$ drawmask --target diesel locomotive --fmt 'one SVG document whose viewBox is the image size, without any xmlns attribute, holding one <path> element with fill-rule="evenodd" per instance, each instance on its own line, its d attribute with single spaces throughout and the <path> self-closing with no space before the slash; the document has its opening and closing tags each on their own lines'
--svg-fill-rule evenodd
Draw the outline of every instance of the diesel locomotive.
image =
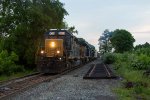
<svg viewBox="0 0 150 100">
<path fill-rule="evenodd" d="M 73 35 L 73 34 L 68 31 L 64 29 L 52 29 L 50 30 L 44 34 L 44 38 L 42 42 L 38 51 L 37 60 L 37 68 L 39 72 L 44 73 L 60 73 L 65 70 L 69 69 L 75 66 L 79 66 L 78 65 L 87 63 L 89 61 L 93 60 L 95 57 L 95 52 L 96 54 L 95 47 L 90 44 L 87 42 L 82 38 L 78 38 Z"/>
</svg>

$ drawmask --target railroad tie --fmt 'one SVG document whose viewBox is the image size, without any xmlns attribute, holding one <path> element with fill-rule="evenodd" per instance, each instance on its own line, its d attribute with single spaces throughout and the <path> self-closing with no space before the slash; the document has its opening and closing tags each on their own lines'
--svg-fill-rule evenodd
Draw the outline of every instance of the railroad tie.
<svg viewBox="0 0 150 100">
<path fill-rule="evenodd" d="M 117 78 L 115 76 L 109 67 L 102 63 L 98 63 L 93 65 L 92 65 L 88 72 L 87 72 L 83 78 L 84 79 L 106 79 Z"/>
</svg>

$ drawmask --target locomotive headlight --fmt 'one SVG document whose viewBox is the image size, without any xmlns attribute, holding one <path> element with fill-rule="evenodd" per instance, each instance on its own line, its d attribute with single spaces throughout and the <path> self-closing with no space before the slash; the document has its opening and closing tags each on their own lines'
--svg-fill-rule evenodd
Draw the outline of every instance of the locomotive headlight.
<svg viewBox="0 0 150 100">
<path fill-rule="evenodd" d="M 54 48 L 55 46 L 55 42 L 51 42 L 50 45 L 50 46 Z"/>
<path fill-rule="evenodd" d="M 40 50 L 42 51 L 39 53 L 44 54 L 44 50 Z"/>
<path fill-rule="evenodd" d="M 61 53 L 59 52 L 61 51 L 57 50 L 57 54 Z"/>
</svg>

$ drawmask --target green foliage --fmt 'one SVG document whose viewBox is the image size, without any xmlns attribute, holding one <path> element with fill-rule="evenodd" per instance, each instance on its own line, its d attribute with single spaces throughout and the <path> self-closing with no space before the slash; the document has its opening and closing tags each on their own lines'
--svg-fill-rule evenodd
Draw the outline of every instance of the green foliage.
<svg viewBox="0 0 150 100">
<path fill-rule="evenodd" d="M 133 69 L 136 70 L 134 69 L 139 70 L 146 70 L 150 69 L 150 57 L 146 55 L 142 54 L 139 55 L 135 54 L 125 53 L 121 54 L 117 53 L 119 54 L 115 54 L 115 62 L 116 68 L 119 68 L 119 65 L 123 64 L 125 64 L 121 66 L 126 66 L 128 70 L 129 69 Z"/>
<path fill-rule="evenodd" d="M 134 71 L 129 70 L 125 70 L 123 73 L 124 78 L 128 81 L 131 82 L 136 83 L 137 82 L 141 82 L 142 78 L 143 80 L 143 76 L 142 73 L 141 75 L 142 71 L 136 71 L 132 70 Z"/>
<path fill-rule="evenodd" d="M 148 56 L 150 56 L 150 48 L 138 48 L 140 49 L 136 49 L 135 52 L 136 54 L 141 55 L 139 54 L 144 54 Z"/>
<path fill-rule="evenodd" d="M 142 44 L 136 45 L 134 49 L 136 50 L 144 48 L 150 48 L 150 45 L 147 41 L 146 43 L 141 45 Z"/>
<path fill-rule="evenodd" d="M 146 55 L 142 54 L 140 55 L 135 59 L 133 59 L 131 63 L 131 67 L 134 69 L 141 70 L 146 70 L 150 69 L 150 57 Z"/>
<path fill-rule="evenodd" d="M 4 74 L 5 75 L 0 75 L 0 81 L 4 81 L 16 78 L 21 77 L 34 73 L 36 71 L 30 70 L 26 70 L 22 72 L 12 73 L 11 76 L 7 76 Z"/>
<path fill-rule="evenodd" d="M 140 100 L 138 99 L 143 100 L 149 100 L 150 96 L 150 88 L 147 89 L 142 86 L 138 86 L 130 89 L 122 88 L 118 88 L 114 90 L 118 95 L 119 96 L 119 100 Z"/>
<path fill-rule="evenodd" d="M 0 74 L 3 75 L 1 74 L 6 75 L 11 75 L 13 73 L 20 71 L 24 71 L 24 70 L 23 66 L 19 66 L 14 63 L 17 61 L 18 61 L 18 56 L 13 52 L 11 52 L 10 56 L 6 50 L 5 50 L 1 52 L 0 55 Z"/>
<path fill-rule="evenodd" d="M 135 40 L 131 34 L 131 33 L 125 30 L 120 30 L 118 29 L 114 31 L 110 40 L 111 40 L 112 45 L 115 49 L 115 52 L 122 53 L 127 51 L 131 51 L 133 48 L 133 44 L 135 41 Z"/>
<path fill-rule="evenodd" d="M 111 64 L 115 62 L 115 56 L 111 53 L 106 53 L 108 54 L 104 54 L 103 58 L 103 62 L 107 64 Z"/>
<path fill-rule="evenodd" d="M 145 44 L 141 45 L 137 45 L 134 50 L 134 52 L 137 56 L 136 59 L 133 60 L 131 64 L 131 65 L 134 69 L 143 70 L 149 70 L 150 68 L 150 44 L 146 42 Z"/>
<path fill-rule="evenodd" d="M 122 62 L 125 62 L 130 58 L 128 57 L 132 57 L 132 55 L 129 55 L 129 54 L 125 52 L 126 53 L 115 53 L 116 60 L 118 61 L 118 60 Z"/>
<path fill-rule="evenodd" d="M 78 34 L 78 32 L 75 28 L 75 26 L 71 26 L 73 27 L 68 27 L 68 30 L 69 32 Z"/>
<path fill-rule="evenodd" d="M 116 53 L 114 54 L 115 58 L 114 66 L 115 64 L 114 68 L 115 66 L 115 70 L 116 69 L 122 68 L 124 70 L 127 68 L 125 67 L 130 67 L 129 64 L 132 60 L 133 60 L 134 56 L 133 54 L 129 54 L 125 52 L 126 53 L 121 54 L 123 53 Z"/>
<path fill-rule="evenodd" d="M 36 51 L 39 45 L 39 44 L 43 38 L 43 34 L 51 28 L 61 28 L 66 27 L 66 25 L 63 21 L 65 15 L 68 15 L 67 11 L 64 8 L 64 4 L 57 0 L 11 0 L 2 0 L 0 6 L 1 7 L 0 14 L 0 33 L 1 33 L 0 37 L 2 38 L 3 42 L 0 42 L 0 50 L 6 50 L 9 52 L 13 51 L 18 55 L 20 64 L 29 65 L 27 66 L 34 64 Z"/>
<path fill-rule="evenodd" d="M 110 42 L 110 39 L 112 35 L 112 31 L 111 33 L 107 28 L 102 34 L 102 36 L 100 36 L 99 41 L 99 46 L 100 44 L 99 50 L 101 54 L 109 52 L 112 50 L 112 46 Z"/>
<path fill-rule="evenodd" d="M 147 67 L 150 65 L 149 61 L 149 56 L 146 55 L 141 52 L 140 54 L 134 53 L 136 54 L 126 53 L 120 54 L 116 53 L 115 56 L 115 61 L 114 65 L 116 70 L 118 74 L 124 78 L 123 83 L 123 87 L 116 89 L 116 91 L 120 98 L 124 100 L 133 100 L 138 98 L 139 99 L 145 100 L 149 100 L 150 96 L 150 84 L 149 86 L 150 81 L 149 77 L 143 75 L 144 70 L 146 70 L 150 67 Z M 128 85 L 129 82 L 133 84 L 132 85 L 130 88 L 124 88 Z"/>
<path fill-rule="evenodd" d="M 118 95 L 119 96 L 119 100 L 134 100 L 134 98 L 132 96 L 132 90 L 131 89 L 127 90 L 127 89 L 118 88 L 114 90 Z"/>
<path fill-rule="evenodd" d="M 139 86 L 137 86 L 134 88 L 134 92 L 137 94 L 139 94 L 143 92 L 143 87 Z"/>
</svg>

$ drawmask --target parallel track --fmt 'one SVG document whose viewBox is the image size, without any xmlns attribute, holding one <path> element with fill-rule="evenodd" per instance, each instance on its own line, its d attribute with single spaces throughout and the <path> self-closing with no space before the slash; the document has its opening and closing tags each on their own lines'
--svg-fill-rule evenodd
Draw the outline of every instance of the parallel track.
<svg viewBox="0 0 150 100">
<path fill-rule="evenodd" d="M 41 73 L 38 72 L 34 72 L 36 73 L 29 74 L 21 77 L 15 78 L 10 79 L 5 81 L 0 81 L 0 89 L 6 85 L 13 83 L 17 81 L 21 81 L 27 79 L 25 78 L 30 78 L 35 76 Z"/>
<path fill-rule="evenodd" d="M 114 74 L 108 66 L 109 65 L 106 65 L 102 63 L 99 63 L 91 65 L 91 67 L 87 73 L 83 78 L 86 79 L 110 79 L 118 77 L 114 75 Z"/>
</svg>

